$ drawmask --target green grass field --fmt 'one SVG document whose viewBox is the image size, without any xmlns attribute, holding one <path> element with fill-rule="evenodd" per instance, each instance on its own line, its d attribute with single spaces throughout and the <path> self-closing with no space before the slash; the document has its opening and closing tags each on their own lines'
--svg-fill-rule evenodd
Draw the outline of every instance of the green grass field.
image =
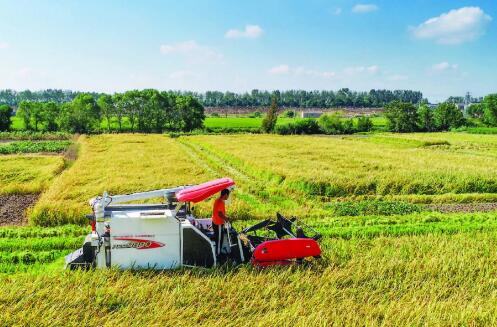
<svg viewBox="0 0 497 327">
<path fill-rule="evenodd" d="M 260 129 L 263 118 L 255 118 L 243 117 L 229 116 L 227 117 L 206 117 L 204 124 L 205 127 L 212 130 L 229 129 L 234 131 L 239 130 L 247 131 Z M 373 124 L 375 129 L 381 130 L 386 127 L 386 119 L 383 117 L 372 117 Z M 17 117 L 12 117 L 12 129 L 16 131 L 20 131 L 24 129 L 24 123 Z M 291 118 L 279 117 L 277 123 L 279 125 L 284 125 L 302 119 L 300 118 Z M 130 130 L 130 125 L 126 116 L 123 120 L 122 126 L 123 130 Z M 111 121 L 111 128 L 114 130 L 118 130 L 118 124 L 115 119 Z M 106 121 L 102 120 L 100 127 L 102 130 L 106 130 L 108 125 Z"/>
<path fill-rule="evenodd" d="M 235 129 L 259 129 L 261 126 L 263 118 L 236 117 L 207 117 L 204 122 L 204 126 L 207 128 L 216 129 L 226 128 Z M 282 125 L 302 119 L 300 118 L 283 118 L 279 117 L 277 123 L 277 124 Z"/>
<path fill-rule="evenodd" d="M 383 133 L 363 136 L 330 137 L 326 136 L 221 135 L 169 137 L 165 135 L 132 134 L 81 136 L 79 158 L 59 175 L 44 178 L 42 197 L 30 213 L 30 224 L 40 226 L 0 227 L 0 325 L 38 325 L 42 326 L 94 324 L 105 325 L 279 325 L 326 326 L 333 325 L 493 325 L 497 323 L 496 293 L 497 233 L 497 212 L 454 213 L 446 214 L 428 210 L 422 203 L 479 202 L 497 202 L 497 136 L 464 133 L 398 134 Z M 323 258 L 299 267 L 286 267 L 258 270 L 249 266 L 155 272 L 108 271 L 72 272 L 63 270 L 63 257 L 80 246 L 84 234 L 88 232 L 84 216 L 89 210 L 87 200 L 105 191 L 125 193 L 203 181 L 229 175 L 238 183 L 232 202 L 227 208 L 238 229 L 280 211 L 287 215 L 297 215 L 322 234 Z M 13 171 L 24 159 L 38 156 L 0 156 L 11 160 L 0 172 Z M 195 206 L 199 215 L 208 215 L 211 200 Z M 11 188 L 24 182 L 13 172 Z"/>
<path fill-rule="evenodd" d="M 235 117 L 227 116 L 229 117 L 207 117 L 204 122 L 204 127 L 215 130 L 218 129 L 230 129 L 235 130 L 239 129 L 246 130 L 255 130 L 260 129 L 262 122 L 263 118 Z M 372 120 L 374 128 L 379 130 L 386 128 L 386 119 L 383 117 L 372 117 Z M 284 125 L 303 119 L 298 117 L 294 118 L 287 118 L 279 117 L 277 121 L 277 125 Z"/>
</svg>

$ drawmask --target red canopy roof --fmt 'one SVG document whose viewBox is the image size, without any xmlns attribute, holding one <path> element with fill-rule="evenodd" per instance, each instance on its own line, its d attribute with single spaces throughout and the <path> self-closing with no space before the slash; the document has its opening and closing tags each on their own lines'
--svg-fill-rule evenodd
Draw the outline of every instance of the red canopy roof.
<svg viewBox="0 0 497 327">
<path fill-rule="evenodd" d="M 206 199 L 220 191 L 234 185 L 235 184 L 233 180 L 229 178 L 221 178 L 187 188 L 177 192 L 176 197 L 179 202 L 191 202 L 196 203 Z"/>
</svg>

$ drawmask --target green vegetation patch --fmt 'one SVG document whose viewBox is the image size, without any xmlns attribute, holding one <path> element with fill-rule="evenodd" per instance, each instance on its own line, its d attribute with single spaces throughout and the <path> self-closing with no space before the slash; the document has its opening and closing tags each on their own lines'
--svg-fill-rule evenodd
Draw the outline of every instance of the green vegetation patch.
<svg viewBox="0 0 497 327">
<path fill-rule="evenodd" d="M 72 136 L 71 134 L 62 132 L 45 132 L 23 131 L 14 131 L 12 132 L 0 132 L 0 140 L 32 140 L 30 141 L 37 140 L 69 140 Z"/>
<path fill-rule="evenodd" d="M 7 143 L 3 145 L 0 143 L 0 154 L 9 154 L 32 153 L 38 153 L 49 152 L 58 153 L 63 152 L 73 143 L 70 141 L 17 141 L 15 142 Z"/>
<path fill-rule="evenodd" d="M 353 201 L 329 203 L 325 205 L 325 208 L 330 210 L 334 215 L 339 216 L 381 215 L 396 215 L 409 214 L 422 211 L 422 206 L 406 202 L 392 201 L 379 201 L 371 200 L 369 201 Z"/>
</svg>

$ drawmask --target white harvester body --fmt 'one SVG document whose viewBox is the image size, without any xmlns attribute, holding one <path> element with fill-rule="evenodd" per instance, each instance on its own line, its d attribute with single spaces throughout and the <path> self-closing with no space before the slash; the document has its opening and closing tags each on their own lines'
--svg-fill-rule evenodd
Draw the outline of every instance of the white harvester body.
<svg viewBox="0 0 497 327">
<path fill-rule="evenodd" d="M 82 248 L 66 257 L 66 264 L 72 268 L 80 266 L 93 266 L 99 268 L 109 267 L 113 266 L 122 269 L 173 269 L 185 266 L 196 266 L 211 267 L 217 264 L 216 246 L 212 229 L 212 222 L 210 218 L 198 219 L 193 215 L 190 209 L 190 197 L 186 196 L 184 202 L 177 199 L 176 194 L 183 190 L 188 190 L 193 187 L 182 186 L 173 188 L 122 195 L 110 195 L 104 192 L 103 196 L 89 200 L 94 214 L 89 216 L 92 221 L 92 233 L 88 235 Z M 244 258 L 241 243 L 234 230 L 227 223 L 228 237 L 224 238 L 221 246 L 220 253 L 227 254 L 235 254 L 235 261 L 243 262 Z M 198 199 L 207 198 L 225 187 L 231 187 L 233 183 L 230 179 L 220 179 L 206 193 L 202 193 Z M 122 204 L 131 201 L 143 200 L 161 197 L 166 203 L 154 204 Z M 233 235 L 228 235 L 231 230 Z"/>
</svg>

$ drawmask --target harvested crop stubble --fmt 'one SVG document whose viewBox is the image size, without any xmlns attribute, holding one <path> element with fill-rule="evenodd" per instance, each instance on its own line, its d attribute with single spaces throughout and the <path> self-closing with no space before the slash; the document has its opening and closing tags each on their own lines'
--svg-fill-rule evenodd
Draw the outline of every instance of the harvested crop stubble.
<svg viewBox="0 0 497 327">
<path fill-rule="evenodd" d="M 39 193 L 48 186 L 53 177 L 61 171 L 64 167 L 64 162 L 63 158 L 59 156 L 25 155 L 0 155 L 0 194 L 26 194 Z"/>
<path fill-rule="evenodd" d="M 281 180 L 281 185 L 308 195 L 319 195 L 344 197 L 358 195 L 393 195 L 463 193 L 497 193 L 497 137 L 466 135 L 460 140 L 457 135 L 449 133 L 440 133 L 440 135 L 426 136 L 419 134 L 410 134 L 398 136 L 383 134 L 366 138 L 347 137 L 343 138 L 327 138 L 303 136 L 247 135 L 212 136 L 188 136 L 188 141 L 200 144 L 244 170 L 267 180 Z M 428 141 L 440 144 L 448 142 L 451 146 L 424 146 Z"/>
<path fill-rule="evenodd" d="M 200 167 L 196 165 L 180 146 L 173 140 L 163 135 L 122 134 L 116 135 L 81 136 L 79 140 L 81 146 L 78 160 L 58 177 L 47 191 L 43 193 L 38 203 L 30 214 L 30 221 L 39 225 L 54 225 L 68 223 L 87 223 L 84 217 L 89 211 L 88 200 L 107 191 L 111 194 L 123 194 L 203 182 L 213 177 Z"/>
</svg>

